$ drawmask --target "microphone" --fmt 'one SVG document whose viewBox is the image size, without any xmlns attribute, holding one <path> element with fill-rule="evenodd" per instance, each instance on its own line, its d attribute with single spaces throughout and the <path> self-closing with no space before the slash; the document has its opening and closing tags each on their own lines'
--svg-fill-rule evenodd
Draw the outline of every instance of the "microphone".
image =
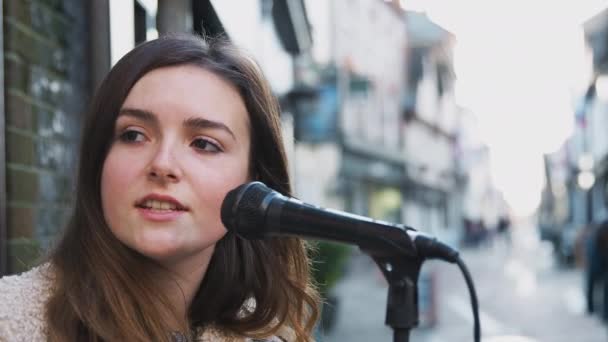
<svg viewBox="0 0 608 342">
<path fill-rule="evenodd" d="M 387 222 L 336 210 L 324 208 L 305 203 L 295 198 L 283 195 L 260 182 L 251 182 L 239 186 L 227 193 L 221 207 L 221 219 L 227 229 L 246 239 L 260 239 L 277 236 L 296 236 L 308 239 L 318 239 L 357 245 L 364 251 L 380 256 L 398 254 L 406 257 L 437 258 L 452 262 L 458 259 L 458 252 L 435 239 L 406 226 Z"/>
</svg>

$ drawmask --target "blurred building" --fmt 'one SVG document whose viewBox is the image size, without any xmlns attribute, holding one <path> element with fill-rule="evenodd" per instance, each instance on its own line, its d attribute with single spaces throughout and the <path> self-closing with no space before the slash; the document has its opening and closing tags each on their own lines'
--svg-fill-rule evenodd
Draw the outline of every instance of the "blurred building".
<svg viewBox="0 0 608 342">
<path fill-rule="evenodd" d="M 396 2 L 374 0 L 338 1 L 306 0 L 314 38 L 313 54 L 319 87 L 332 96 L 318 96 L 316 107 L 307 111 L 294 111 L 296 139 L 293 161 L 296 165 L 296 192 L 304 200 L 386 220 L 404 223 L 423 230 L 457 239 L 461 229 L 466 204 L 478 199 L 487 204 L 488 194 L 495 195 L 488 175 L 482 183 L 469 186 L 467 173 L 474 169 L 489 174 L 489 159 L 481 143 L 466 141 L 470 123 L 464 117 L 454 98 L 453 44 L 454 36 L 421 13 L 403 11 Z M 478 216 L 488 213 L 490 209 L 477 211 Z"/>
<path fill-rule="evenodd" d="M 577 113 L 579 123 L 577 132 L 582 135 L 579 153 L 577 157 L 579 171 L 584 171 L 588 167 L 595 181 L 591 184 L 588 204 L 589 210 L 588 221 L 599 221 L 608 218 L 608 212 L 606 206 L 606 188 L 608 172 L 608 137 L 605 133 L 608 126 L 608 8 L 590 19 L 584 25 L 585 39 L 591 53 L 591 66 L 593 78 L 583 100 L 580 112 Z M 588 161 L 585 166 L 585 157 Z"/>
<path fill-rule="evenodd" d="M 454 99 L 454 87 L 453 54 L 454 36 L 440 26 L 433 22 L 424 13 L 406 12 L 406 23 L 408 39 L 407 52 L 407 76 L 401 105 L 405 123 L 403 130 L 404 142 L 404 152 L 407 168 L 407 181 L 405 189 L 404 214 L 409 224 L 431 232 L 436 235 L 445 235 L 450 227 L 458 229 L 460 225 L 464 189 L 460 187 L 456 153 L 460 111 Z"/>
<path fill-rule="evenodd" d="M 34 1 L 2 0 L 3 31 L 0 36 L 4 66 L 0 112 L 0 144 L 7 147 L 0 154 L 0 275 L 25 269 L 36 259 L 40 251 L 50 245 L 66 222 L 72 205 L 76 162 L 83 113 L 94 90 L 114 63 L 138 43 L 154 38 L 165 32 L 199 32 L 212 36 L 222 34 L 244 47 L 258 60 L 277 97 L 285 97 L 296 86 L 294 60 L 305 57 L 312 43 L 303 0 L 262 0 L 235 2 L 200 0 L 93 0 L 89 1 L 63 0 Z M 288 143 L 292 140 L 292 119 L 289 114 L 283 115 Z M 237 15 L 245 11 L 247 16 Z"/>
<path fill-rule="evenodd" d="M 402 188 L 405 177 L 405 168 L 402 150 L 402 123 L 400 98 L 405 72 L 405 57 L 406 35 L 403 18 L 403 12 L 396 3 L 378 0 L 334 1 L 308 0 L 307 7 L 311 13 L 312 30 L 315 40 L 314 54 L 319 76 L 317 110 L 296 113 L 296 132 L 301 132 L 296 138 L 295 160 L 296 166 L 296 189 L 299 196 L 305 200 L 362 214 L 397 222 L 401 222 Z M 308 126 L 298 125 L 306 120 L 310 120 Z M 313 132 L 327 133 L 321 135 Z"/>
<path fill-rule="evenodd" d="M 608 122 L 608 8 L 589 19 L 583 24 L 586 47 L 590 53 L 589 66 L 591 77 L 584 92 L 579 95 L 573 119 L 575 123 L 573 132 L 560 150 L 545 156 L 545 177 L 546 181 L 538 214 L 538 221 L 541 237 L 552 242 L 561 261 L 572 262 L 577 237 L 585 226 L 608 219 L 607 197 L 608 165 L 608 138 L 605 133 Z"/>
<path fill-rule="evenodd" d="M 568 247 L 574 240 L 570 239 L 570 243 L 566 242 L 565 235 L 575 231 L 585 223 L 587 219 L 585 194 L 580 188 L 576 181 L 577 171 L 575 158 L 579 154 L 575 135 L 566 140 L 558 150 L 552 153 L 544 155 L 545 184 L 541 196 L 541 201 L 537 212 L 538 226 L 541 239 L 551 242 L 558 257 L 563 262 L 570 256 L 572 251 Z"/>
<path fill-rule="evenodd" d="M 476 243 L 487 236 L 488 231 L 495 229 L 500 217 L 509 217 L 509 208 L 500 191 L 496 190 L 491 170 L 491 157 L 489 149 L 481 137 L 476 116 L 463 108 L 460 111 L 456 143 L 456 166 L 457 188 L 462 196 L 460 208 L 461 222 L 461 234 L 455 234 L 464 243 Z M 458 224 L 454 230 L 458 231 Z"/>
</svg>

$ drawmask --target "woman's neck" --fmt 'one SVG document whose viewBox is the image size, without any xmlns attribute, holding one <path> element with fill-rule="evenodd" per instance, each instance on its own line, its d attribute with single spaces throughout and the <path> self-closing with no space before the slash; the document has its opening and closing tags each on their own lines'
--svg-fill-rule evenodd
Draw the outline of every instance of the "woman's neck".
<svg viewBox="0 0 608 342">
<path fill-rule="evenodd" d="M 176 315 L 175 319 L 176 329 L 182 325 L 177 322 L 187 322 L 188 318 L 188 311 L 193 299 L 196 294 L 205 275 L 213 252 L 213 248 L 209 248 L 199 254 L 176 260 L 162 262 L 162 264 L 167 271 L 163 273 L 163 278 L 160 284 L 163 291 L 172 305 Z"/>
</svg>

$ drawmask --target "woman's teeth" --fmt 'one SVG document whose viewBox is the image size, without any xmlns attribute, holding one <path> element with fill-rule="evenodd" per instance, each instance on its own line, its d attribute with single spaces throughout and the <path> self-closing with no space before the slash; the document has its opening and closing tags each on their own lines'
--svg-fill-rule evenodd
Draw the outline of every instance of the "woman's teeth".
<svg viewBox="0 0 608 342">
<path fill-rule="evenodd" d="M 178 210 L 178 206 L 174 203 L 166 202 L 155 200 L 146 200 L 142 205 L 142 207 L 155 210 Z"/>
</svg>

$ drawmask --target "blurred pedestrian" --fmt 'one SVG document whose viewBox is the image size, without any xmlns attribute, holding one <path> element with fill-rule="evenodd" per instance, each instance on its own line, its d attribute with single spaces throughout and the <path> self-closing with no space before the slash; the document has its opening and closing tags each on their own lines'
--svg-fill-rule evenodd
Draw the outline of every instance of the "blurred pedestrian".
<svg viewBox="0 0 608 342">
<path fill-rule="evenodd" d="M 505 242 L 507 246 L 510 246 L 511 242 L 511 221 L 509 217 L 507 216 L 501 216 L 498 221 L 497 226 L 497 232 L 501 239 Z"/>
<path fill-rule="evenodd" d="M 603 292 L 602 296 L 603 300 L 601 313 L 603 320 L 608 321 L 608 219 L 599 224 L 592 227 L 590 232 L 587 237 L 586 250 L 585 274 L 586 280 L 586 288 L 587 310 L 589 314 L 595 312 L 595 302 L 594 297 L 595 289 L 598 284 L 603 284 Z"/>
<path fill-rule="evenodd" d="M 317 295 L 310 283 L 307 254 L 304 243 L 298 238 L 246 241 L 226 231 L 220 217 L 220 208 L 226 193 L 244 182 L 259 180 L 286 194 L 291 191 L 281 135 L 278 104 L 256 64 L 228 42 L 182 35 L 168 36 L 139 45 L 115 65 L 97 91 L 84 127 L 74 212 L 62 238 L 45 263 L 21 275 L 0 279 L 0 341 L 253 341 L 310 341 L 317 316 Z"/>
</svg>

